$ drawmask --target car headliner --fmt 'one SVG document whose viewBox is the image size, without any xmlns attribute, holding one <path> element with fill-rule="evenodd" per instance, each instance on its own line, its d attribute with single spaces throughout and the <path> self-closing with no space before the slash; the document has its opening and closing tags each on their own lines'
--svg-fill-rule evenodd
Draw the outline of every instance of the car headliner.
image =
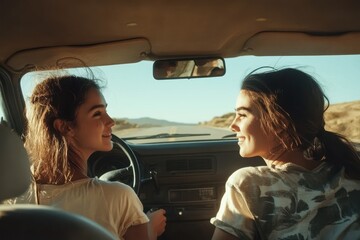
<svg viewBox="0 0 360 240">
<path fill-rule="evenodd" d="M 64 0 L 58 1 L 38 0 L 32 1 L 2 0 L 0 4 L 0 65 L 15 72 L 24 70 L 24 67 L 55 65 L 61 58 L 74 57 L 79 58 L 88 65 L 123 63 L 174 57 L 203 56 L 218 55 L 224 57 L 232 57 L 242 55 L 284 55 L 343 54 L 360 53 L 360 1 L 356 0 L 349 1 L 277 0 L 268 1 L 260 0 L 231 0 L 226 1 L 210 0 L 184 0 L 180 1 L 160 0 L 108 0 L 104 1 L 94 0 Z"/>
</svg>

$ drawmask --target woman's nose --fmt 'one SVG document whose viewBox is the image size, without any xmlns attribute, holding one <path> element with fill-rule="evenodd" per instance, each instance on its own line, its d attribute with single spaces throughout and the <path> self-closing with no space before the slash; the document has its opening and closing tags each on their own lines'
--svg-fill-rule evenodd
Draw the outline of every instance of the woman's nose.
<svg viewBox="0 0 360 240">
<path fill-rule="evenodd" d="M 232 122 L 229 127 L 231 131 L 236 132 L 238 132 L 240 130 L 237 124 L 237 121 L 236 116 Z"/>
<path fill-rule="evenodd" d="M 110 125 L 112 128 L 115 124 L 115 122 L 107 113 L 107 121 L 106 125 Z"/>
</svg>

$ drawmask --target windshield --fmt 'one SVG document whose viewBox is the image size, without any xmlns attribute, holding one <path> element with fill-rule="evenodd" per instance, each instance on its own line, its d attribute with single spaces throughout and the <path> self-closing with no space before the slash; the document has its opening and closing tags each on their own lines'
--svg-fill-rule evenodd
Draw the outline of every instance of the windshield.
<svg viewBox="0 0 360 240">
<path fill-rule="evenodd" d="M 360 75 L 360 55 L 348 55 L 344 56 L 318 56 L 264 57 L 246 56 L 225 59 L 226 73 L 223 77 L 172 80 L 157 80 L 152 77 L 153 62 L 145 61 L 136 63 L 94 67 L 90 69 L 95 77 L 105 82 L 103 93 L 108 105 L 107 112 L 117 122 L 113 129 L 113 134 L 132 143 L 172 142 L 177 141 L 222 140 L 232 139 L 235 135 L 229 130 L 229 126 L 234 116 L 235 103 L 242 79 L 248 74 L 259 67 L 268 66 L 277 68 L 292 67 L 298 68 L 314 76 L 323 88 L 330 101 L 331 106 L 326 115 L 326 128 L 344 135 L 353 141 L 360 142 L 360 93 L 360 83 L 358 79 Z M 23 76 L 21 84 L 26 103 L 41 74 L 32 72 Z M 83 75 L 88 70 L 73 69 L 69 71 Z"/>
</svg>

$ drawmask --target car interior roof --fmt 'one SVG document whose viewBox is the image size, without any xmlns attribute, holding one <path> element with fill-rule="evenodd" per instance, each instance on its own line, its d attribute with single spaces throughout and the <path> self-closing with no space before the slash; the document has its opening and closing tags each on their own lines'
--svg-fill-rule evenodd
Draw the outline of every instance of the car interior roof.
<svg viewBox="0 0 360 240">
<path fill-rule="evenodd" d="M 58 64 L 58 60 L 70 55 L 80 58 L 88 65 L 123 63 L 174 57 L 199 56 L 213 56 L 232 57 L 242 55 L 271 55 L 346 54 L 360 53 L 360 2 L 355 0 L 349 1 L 347 5 L 337 1 L 326 1 L 296 0 L 292 1 L 278 0 L 268 1 L 256 0 L 252 1 L 242 0 L 231 1 L 201 0 L 170 1 L 162 0 L 153 1 L 141 0 L 134 1 L 114 0 L 103 1 L 91 0 L 74 1 L 70 0 L 56 1 L 38 0 L 34 1 L 4 0 L 0 2 L 1 9 L 6 9 L 0 16 L 0 27 L 1 31 L 0 44 L 0 64 L 13 71 L 21 71 L 26 67 Z"/>
</svg>

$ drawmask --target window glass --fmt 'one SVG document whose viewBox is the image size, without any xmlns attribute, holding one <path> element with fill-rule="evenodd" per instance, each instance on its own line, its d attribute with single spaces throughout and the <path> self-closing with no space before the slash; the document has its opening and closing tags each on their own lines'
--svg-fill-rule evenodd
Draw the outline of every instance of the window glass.
<svg viewBox="0 0 360 240">
<path fill-rule="evenodd" d="M 1 121 L 5 121 L 7 120 L 5 114 L 5 107 L 2 93 L 1 92 L 0 90 L 0 123 Z"/>
<path fill-rule="evenodd" d="M 330 101 L 331 105 L 326 118 L 328 128 L 347 136 L 350 140 L 360 142 L 360 117 L 359 113 L 360 95 L 360 83 L 358 79 L 360 75 L 360 55 L 346 55 L 344 56 L 297 56 L 283 57 L 279 56 L 265 57 L 247 56 L 225 59 L 226 74 L 222 77 L 174 80 L 154 80 L 152 72 L 152 61 L 143 61 L 138 63 L 107 66 L 102 66 L 91 68 L 93 75 L 107 83 L 103 93 L 108 104 L 108 112 L 115 119 L 117 124 L 113 129 L 114 134 L 133 143 L 139 143 L 208 140 L 230 139 L 234 136 L 228 127 L 234 115 L 235 103 L 242 79 L 256 68 L 267 66 L 278 68 L 291 67 L 299 68 L 315 77 L 323 88 Z M 22 78 L 22 88 L 25 96 L 29 96 L 36 82 L 44 78 L 44 73 L 40 74 L 29 73 Z M 86 77 L 87 70 L 74 69 L 69 71 Z"/>
</svg>

